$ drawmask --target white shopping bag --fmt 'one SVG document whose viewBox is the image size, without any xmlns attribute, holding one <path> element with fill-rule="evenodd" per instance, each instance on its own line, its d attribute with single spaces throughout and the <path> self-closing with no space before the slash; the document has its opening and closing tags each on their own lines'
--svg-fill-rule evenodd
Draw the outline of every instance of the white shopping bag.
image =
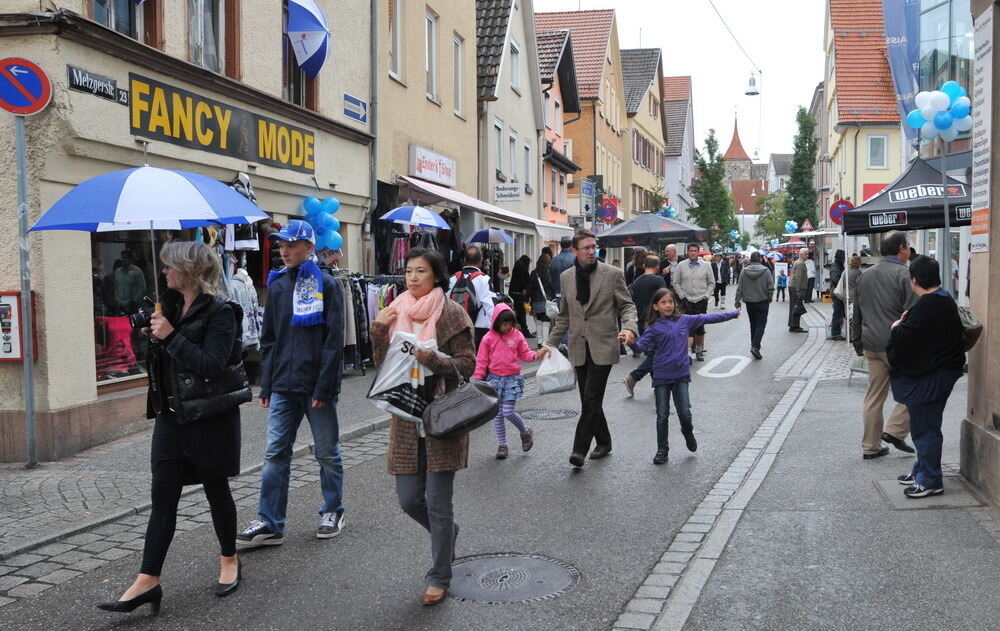
<svg viewBox="0 0 1000 631">
<path fill-rule="evenodd" d="M 413 354 L 415 350 L 422 349 L 431 350 L 438 354 L 436 340 L 421 341 L 414 334 L 397 331 L 392 338 L 384 360 L 368 393 L 368 397 L 376 407 L 404 419 L 416 422 L 422 422 L 423 411 L 429 402 L 433 400 L 437 381 L 429 369 L 417 361 Z"/>
<path fill-rule="evenodd" d="M 555 348 L 549 346 L 550 352 L 542 361 L 537 371 L 536 376 L 539 394 L 546 394 L 572 390 L 576 384 L 576 374 L 572 363 Z"/>
</svg>

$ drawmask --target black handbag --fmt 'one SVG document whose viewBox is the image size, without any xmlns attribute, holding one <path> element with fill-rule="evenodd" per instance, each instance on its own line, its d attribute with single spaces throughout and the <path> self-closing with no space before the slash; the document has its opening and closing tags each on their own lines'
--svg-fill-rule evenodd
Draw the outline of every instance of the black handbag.
<svg viewBox="0 0 1000 631">
<path fill-rule="evenodd" d="M 208 380 L 189 372 L 178 373 L 176 386 L 177 390 L 175 397 L 170 397 L 179 424 L 195 422 L 227 413 L 252 400 L 253 396 L 246 374 L 244 363 L 240 361 L 236 364 L 226 366 L 218 380 Z"/>
<path fill-rule="evenodd" d="M 493 386 L 483 381 L 468 381 L 451 362 L 460 380 L 457 388 L 438 396 L 427 405 L 423 413 L 423 422 L 425 434 L 437 438 L 455 438 L 467 433 L 487 423 L 496 416 L 500 408 L 499 396 Z"/>
</svg>

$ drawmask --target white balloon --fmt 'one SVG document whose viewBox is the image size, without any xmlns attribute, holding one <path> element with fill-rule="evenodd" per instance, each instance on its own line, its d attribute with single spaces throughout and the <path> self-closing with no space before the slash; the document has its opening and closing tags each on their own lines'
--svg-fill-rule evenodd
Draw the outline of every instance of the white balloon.
<svg viewBox="0 0 1000 631">
<path fill-rule="evenodd" d="M 971 107 L 971 101 L 968 96 L 964 96 L 959 98 L 952 104 L 952 108 L 953 106 L 962 104 L 967 105 Z"/>
<path fill-rule="evenodd" d="M 924 119 L 928 121 L 933 121 L 934 117 L 937 113 L 938 110 L 935 109 L 931 106 L 928 106 L 921 108 L 921 114 Z"/>
<path fill-rule="evenodd" d="M 930 99 L 930 106 L 933 107 L 937 112 L 948 108 L 950 104 L 950 98 L 946 93 L 939 91 L 932 91 Z"/>
<path fill-rule="evenodd" d="M 930 106 L 930 92 L 926 91 L 922 91 L 917 94 L 914 99 L 916 107 L 920 109 Z"/>
<path fill-rule="evenodd" d="M 971 115 L 955 120 L 953 126 L 957 131 L 962 132 L 968 131 L 972 129 L 973 125 L 973 119 Z"/>
<path fill-rule="evenodd" d="M 940 132 L 941 137 L 944 141 L 949 142 L 953 141 L 959 136 L 959 132 L 954 125 Z"/>
<path fill-rule="evenodd" d="M 923 125 L 921 129 L 921 134 L 922 138 L 927 139 L 932 139 L 936 137 L 940 131 L 934 124 L 932 121 L 929 121 Z"/>
</svg>

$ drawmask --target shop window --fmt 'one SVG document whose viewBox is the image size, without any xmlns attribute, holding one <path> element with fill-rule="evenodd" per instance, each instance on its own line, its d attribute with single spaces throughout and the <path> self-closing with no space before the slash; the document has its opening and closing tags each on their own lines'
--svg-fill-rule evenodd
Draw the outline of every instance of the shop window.
<svg viewBox="0 0 1000 631">
<path fill-rule="evenodd" d="M 403 47 L 403 31 L 402 27 L 403 17 L 403 0 L 389 0 L 389 22 L 390 26 L 389 41 L 390 48 L 389 73 L 397 79 L 402 79 Z"/>
<path fill-rule="evenodd" d="M 425 61 L 426 83 L 426 91 L 427 97 L 437 102 L 437 22 L 438 16 L 429 11 L 425 15 Z"/>
<path fill-rule="evenodd" d="M 158 265 L 154 264 L 149 234 L 143 231 L 99 232 L 91 236 L 93 309 L 94 320 L 96 378 L 99 384 L 146 375 L 145 357 L 149 339 L 139 331 L 132 328 L 129 317 L 146 304 L 146 299 L 154 299 L 154 274 L 159 273 Z M 157 233 L 157 239 L 163 239 L 165 233 Z M 161 276 L 160 286 L 165 288 L 165 281 Z"/>
<path fill-rule="evenodd" d="M 318 111 L 318 79 L 311 78 L 298 66 L 291 42 L 285 33 L 287 22 L 287 0 L 283 1 L 283 9 L 282 35 L 283 43 L 283 99 L 287 101 L 314 111 Z"/>
<path fill-rule="evenodd" d="M 147 45 L 162 49 L 163 45 L 162 18 L 162 5 L 161 0 L 148 0 L 137 6 L 133 0 L 90 0 L 90 15 L 93 20 L 129 37 L 141 41 Z"/>
</svg>

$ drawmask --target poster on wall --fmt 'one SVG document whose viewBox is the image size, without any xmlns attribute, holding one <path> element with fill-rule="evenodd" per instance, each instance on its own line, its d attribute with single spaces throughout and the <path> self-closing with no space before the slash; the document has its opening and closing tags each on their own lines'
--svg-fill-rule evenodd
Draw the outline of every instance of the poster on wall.
<svg viewBox="0 0 1000 631">
<path fill-rule="evenodd" d="M 22 345 L 22 331 L 21 320 L 22 314 L 21 305 L 21 297 L 19 292 L 0 292 L 0 361 L 18 361 L 23 360 Z"/>
<path fill-rule="evenodd" d="M 971 253 L 984 253 L 989 251 L 989 241 L 991 202 L 990 196 L 991 182 L 991 118 L 993 114 L 991 78 L 993 65 L 992 59 L 993 33 L 993 8 L 992 3 L 974 22 L 974 57 L 972 103 L 973 129 L 971 189 L 972 215 L 970 249 Z"/>
</svg>

